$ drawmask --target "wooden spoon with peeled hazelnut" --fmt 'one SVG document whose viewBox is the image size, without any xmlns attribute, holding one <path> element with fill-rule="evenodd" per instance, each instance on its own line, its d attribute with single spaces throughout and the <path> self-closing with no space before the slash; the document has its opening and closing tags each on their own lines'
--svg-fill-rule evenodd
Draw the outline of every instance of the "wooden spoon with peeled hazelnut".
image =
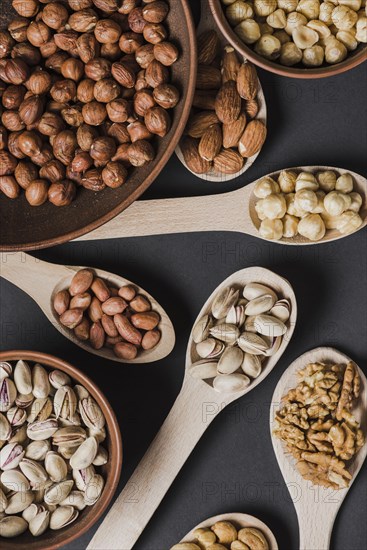
<svg viewBox="0 0 367 550">
<path fill-rule="evenodd" d="M 124 363 L 147 363 L 161 360 L 171 352 L 175 343 L 175 332 L 171 321 L 166 312 L 154 298 L 137 285 L 118 275 L 94 268 L 85 268 L 78 266 L 63 266 L 42 261 L 24 253 L 1 253 L 1 276 L 21 289 L 33 298 L 56 329 L 64 336 L 83 349 L 102 358 Z M 122 287 L 127 288 L 135 295 L 132 299 L 143 301 L 148 307 L 136 307 L 133 311 L 145 311 L 160 321 L 156 331 L 149 330 L 148 326 L 141 327 L 139 337 L 143 337 L 137 345 L 131 345 L 132 340 L 119 337 L 128 329 L 136 330 L 129 321 L 125 321 L 125 313 L 112 312 L 111 308 L 113 295 L 109 290 L 113 287 L 116 291 Z M 85 270 L 109 293 L 106 300 L 102 298 L 98 304 L 101 308 L 100 314 L 111 324 L 111 318 L 117 323 L 111 327 L 115 332 L 115 339 L 99 314 L 100 321 L 89 314 L 95 298 L 91 298 L 83 289 L 72 292 L 71 283 L 77 272 L 81 270 Z M 86 296 L 89 300 L 88 309 L 88 319 L 83 318 L 87 325 L 87 334 L 77 333 L 78 326 L 82 330 L 81 323 L 74 325 L 75 319 L 70 317 L 80 313 L 82 318 L 86 311 L 82 303 Z M 64 316 L 70 316 L 62 325 L 60 321 L 60 311 L 55 302 L 55 297 L 59 296 L 61 300 L 66 289 L 68 306 L 63 308 Z M 72 300 L 78 299 L 80 304 L 71 305 L 69 292 Z M 125 305 L 133 303 L 125 293 Z M 108 333 L 111 337 L 110 347 L 106 347 Z M 113 302 L 121 301 L 121 292 Z M 104 306 L 109 301 L 109 312 Z M 97 347 L 91 345 L 92 338 Z M 92 283 L 91 291 L 96 294 Z M 160 340 L 156 343 L 157 338 L 160 332 Z M 143 343 L 146 335 L 146 345 Z M 113 341 L 120 341 L 114 345 Z"/>
<path fill-rule="evenodd" d="M 248 283 L 261 282 L 289 301 L 291 305 L 291 314 L 288 324 L 287 337 L 282 339 L 281 345 L 275 354 L 268 357 L 261 374 L 248 385 L 236 391 L 217 392 L 210 383 L 193 377 L 190 371 L 191 365 L 197 360 L 196 345 L 191 331 L 186 354 L 186 365 L 182 389 L 164 423 L 138 466 L 89 544 L 88 549 L 131 550 L 190 454 L 205 431 L 212 421 L 226 406 L 255 388 L 274 368 L 284 352 L 293 334 L 297 316 L 297 308 L 296 299 L 290 283 L 278 275 L 264 268 L 258 267 L 250 267 L 234 273 L 220 284 L 209 297 L 202 308 L 195 322 L 194 327 L 200 319 L 211 311 L 214 300 L 225 290 L 231 288 L 243 289 Z"/>
<path fill-rule="evenodd" d="M 239 121 L 235 124 L 215 124 L 211 126 L 213 133 L 209 132 L 201 139 L 199 147 L 200 156 L 194 144 L 195 140 L 191 137 L 183 137 L 176 148 L 176 155 L 185 167 L 196 176 L 204 180 L 216 182 L 224 182 L 236 178 L 249 169 L 259 154 L 266 135 L 266 128 L 267 112 L 265 99 L 261 84 L 257 78 L 255 68 L 254 75 L 257 81 L 256 87 L 257 91 L 256 98 L 252 100 L 247 110 L 247 101 L 236 96 L 240 103 L 241 115 L 235 118 Z M 213 69 L 214 77 L 216 72 L 220 79 L 211 87 L 217 90 L 221 89 L 221 94 L 231 92 L 224 86 L 230 86 L 229 82 L 221 88 L 221 81 L 220 72 L 216 67 L 212 67 L 205 56 L 215 54 L 215 50 L 221 48 L 221 56 L 226 55 L 225 48 L 230 52 L 228 56 L 234 56 L 239 67 L 241 58 L 228 43 L 217 28 L 207 0 L 201 0 L 201 18 L 197 29 L 198 43 L 198 59 L 199 65 L 197 83 L 197 88 L 193 104 L 197 111 L 205 116 L 212 114 L 214 124 L 219 122 L 216 116 L 216 110 L 220 121 L 224 121 L 219 112 L 207 103 L 210 97 L 214 96 L 210 102 L 214 102 L 215 94 L 208 84 L 212 77 L 207 71 Z M 253 152 L 239 152 L 240 147 L 238 143 L 244 131 L 250 132 L 252 125 L 258 135 L 251 138 Z M 213 29 L 216 33 L 218 42 L 215 47 L 205 37 L 206 33 L 211 32 L 214 36 Z M 217 147 L 216 157 L 211 168 L 208 161 L 212 161 L 214 155 L 212 145 L 214 140 L 223 145 L 221 148 Z M 256 112 L 255 118 L 252 111 L 255 105 Z M 232 79 L 233 71 L 231 75 L 231 84 L 236 87 Z M 201 79 L 205 81 L 202 87 L 200 83 Z M 196 97 L 204 96 L 202 100 Z M 243 98 L 248 95 L 240 94 Z M 200 73 L 203 68 L 202 79 Z M 238 137 L 233 136 L 239 132 Z M 258 141 L 256 147 L 254 141 Z M 206 43 L 201 43 L 203 39 Z M 230 104 L 234 102 L 229 100 Z"/>
<path fill-rule="evenodd" d="M 296 387 L 299 382 L 297 378 L 297 373 L 311 363 L 341 364 L 346 365 L 352 360 L 343 353 L 335 349 L 327 347 L 319 347 L 303 354 L 294 361 L 286 370 L 280 379 L 274 392 L 270 412 L 270 428 L 273 446 L 277 460 L 287 486 L 291 490 L 291 494 L 298 517 L 300 534 L 300 540 L 299 549 L 304 550 L 329 550 L 333 525 L 339 509 L 363 464 L 367 454 L 367 445 L 366 440 L 363 445 L 347 464 L 347 468 L 351 476 L 348 487 L 337 489 L 314 484 L 302 476 L 296 468 L 296 460 L 287 452 L 283 443 L 274 433 L 276 427 L 275 412 L 279 410 L 282 399 L 288 391 Z M 360 422 L 362 431 L 366 437 L 367 401 L 367 379 L 361 369 L 353 363 L 359 374 L 360 382 L 359 398 L 352 405 L 352 415 Z M 325 471 L 329 472 L 328 466 Z"/>
<path fill-rule="evenodd" d="M 79 238 L 79 240 L 88 240 L 191 232 L 224 231 L 240 232 L 284 245 L 307 245 L 328 242 L 342 238 L 365 227 L 367 223 L 367 179 L 359 174 L 344 169 L 324 166 L 292 167 L 282 171 L 277 170 L 235 191 L 209 196 L 137 201 L 121 214 L 98 229 Z M 328 227 L 319 234 L 312 235 L 319 240 L 311 240 L 299 233 L 292 237 L 288 236 L 276 235 L 278 220 L 274 220 L 271 237 L 265 237 L 260 231 L 261 221 L 255 208 L 259 198 L 259 187 L 269 178 L 276 180 L 285 172 L 293 172 L 297 175 L 304 172 L 310 173 L 315 180 L 314 186 L 318 185 L 319 173 L 324 174 L 325 181 L 319 185 L 319 190 L 327 189 L 329 177 L 335 180 L 330 188 L 334 190 L 336 178 L 350 174 L 354 193 L 361 195 L 358 215 L 362 220 L 357 228 L 352 223 L 343 227 L 344 234 L 333 226 L 333 219 L 328 219 Z M 314 228 L 312 222 L 303 232 L 307 234 Z M 309 221 L 320 221 L 318 217 Z"/>
</svg>

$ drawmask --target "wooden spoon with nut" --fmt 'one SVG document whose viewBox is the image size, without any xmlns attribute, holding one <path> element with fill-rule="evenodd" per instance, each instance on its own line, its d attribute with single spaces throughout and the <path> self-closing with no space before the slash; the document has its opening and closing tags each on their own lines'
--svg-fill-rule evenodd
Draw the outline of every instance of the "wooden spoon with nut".
<svg viewBox="0 0 367 550">
<path fill-rule="evenodd" d="M 73 331 L 62 325 L 53 306 L 55 296 L 57 292 L 69 288 L 71 281 L 76 272 L 83 268 L 79 266 L 63 266 L 42 261 L 22 252 L 12 253 L 1 253 L 0 275 L 4 278 L 18 287 L 33 298 L 56 329 L 64 336 L 83 349 L 100 357 L 121 363 L 147 363 L 157 361 L 167 356 L 173 349 L 175 342 L 175 332 L 171 321 L 167 314 L 158 302 L 148 293 L 137 285 L 122 277 L 99 269 L 92 268 L 95 274 L 117 288 L 127 285 L 132 285 L 138 293 L 144 295 L 151 303 L 152 310 L 158 313 L 161 319 L 158 327 L 161 332 L 161 338 L 157 345 L 149 350 L 140 349 L 135 359 L 122 359 L 116 356 L 111 349 L 104 347 L 100 349 L 95 349 L 86 341 L 82 341 L 76 338 Z"/>
<path fill-rule="evenodd" d="M 352 360 L 343 353 L 335 349 L 327 347 L 319 347 L 305 353 L 296 359 L 286 370 L 280 379 L 274 392 L 270 412 L 270 426 L 272 441 L 277 460 L 287 487 L 292 490 L 291 494 L 298 517 L 300 534 L 299 550 L 329 550 L 330 542 L 334 522 L 339 509 L 363 464 L 367 454 L 367 441 L 352 459 L 347 467 L 352 476 L 348 487 L 336 490 L 313 484 L 303 478 L 296 468 L 296 460 L 286 453 L 283 442 L 274 435 L 274 430 L 276 426 L 275 413 L 280 407 L 282 397 L 291 389 L 297 386 L 297 372 L 310 363 L 320 362 L 328 364 L 347 364 Z M 367 436 L 367 379 L 361 369 L 357 367 L 361 382 L 360 395 L 352 412 L 361 425 L 362 432 Z"/>
<path fill-rule="evenodd" d="M 195 539 L 195 531 L 202 528 L 207 529 L 211 527 L 218 522 L 231 522 L 237 530 L 250 527 L 260 530 L 264 536 L 268 545 L 268 550 L 278 550 L 278 545 L 272 532 L 266 524 L 254 516 L 242 513 L 226 513 L 209 518 L 201 522 L 188 533 L 180 542 L 183 543 L 192 543 Z M 264 547 L 259 545 L 259 549 Z"/>
<path fill-rule="evenodd" d="M 260 282 L 271 288 L 280 296 L 287 299 L 291 305 L 291 312 L 287 325 L 287 331 L 276 353 L 268 358 L 260 375 L 240 391 L 221 393 L 214 390 L 211 384 L 191 376 L 189 367 L 197 360 L 196 346 L 193 340 L 193 331 L 191 332 L 187 348 L 185 373 L 182 389 L 163 425 L 127 484 L 119 496 L 88 546 L 89 549 L 119 549 L 130 550 L 136 542 L 191 452 L 211 422 L 226 406 L 255 388 L 274 368 L 286 348 L 293 333 L 297 316 L 297 307 L 295 295 L 289 282 L 275 273 L 260 267 L 250 267 L 237 272 L 226 279 L 215 289 L 202 308 L 194 324 L 205 315 L 211 311 L 211 307 L 218 294 L 229 287 L 242 288 L 250 282 Z"/>
<path fill-rule="evenodd" d="M 217 172 L 213 167 L 210 172 L 200 174 L 191 170 L 185 162 L 180 142 L 175 151 L 178 158 L 185 167 L 196 176 L 204 180 L 216 182 L 225 182 L 238 177 L 250 168 L 260 153 L 261 149 L 249 158 L 246 158 L 242 168 L 234 173 Z M 227 46 L 234 50 L 228 43 L 217 28 L 207 0 L 201 0 L 201 15 L 199 24 L 197 30 L 197 36 L 198 36 L 207 31 L 217 30 L 217 32 L 220 44 L 223 49 Z M 258 93 L 257 95 L 258 111 L 256 115 L 256 120 L 259 120 L 266 125 L 267 113 L 265 98 L 260 81 L 258 81 Z M 243 61 L 247 61 L 244 57 Z"/>
<path fill-rule="evenodd" d="M 254 191 L 256 185 L 264 176 L 254 182 L 232 192 L 208 196 L 171 199 L 163 199 L 135 202 L 129 208 L 109 222 L 97 229 L 79 238 L 78 240 L 89 240 L 193 232 L 220 231 L 227 231 L 240 232 L 266 240 L 259 234 L 260 220 L 255 209 L 256 203 L 259 199 L 255 196 Z M 286 169 L 298 172 L 306 171 L 314 173 L 330 170 L 339 175 L 349 173 L 353 177 L 354 183 L 353 190 L 362 196 L 362 204 L 359 214 L 362 219 L 362 225 L 351 233 L 364 228 L 367 224 L 367 182 L 366 178 L 356 173 L 344 169 L 324 166 L 305 166 Z M 306 245 L 319 244 L 336 240 L 348 236 L 341 233 L 336 229 L 328 229 L 323 237 L 317 241 L 311 241 L 298 234 L 295 237 L 269 241 L 285 245 Z M 278 170 L 266 175 L 277 179 L 281 171 Z"/>
</svg>

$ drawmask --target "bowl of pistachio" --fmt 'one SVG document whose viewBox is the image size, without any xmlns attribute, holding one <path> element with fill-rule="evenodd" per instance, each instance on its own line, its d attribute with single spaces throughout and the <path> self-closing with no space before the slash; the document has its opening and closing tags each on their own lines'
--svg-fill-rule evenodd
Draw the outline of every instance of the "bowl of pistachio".
<svg viewBox="0 0 367 550">
<path fill-rule="evenodd" d="M 122 461 L 122 445 L 118 422 L 109 403 L 95 384 L 83 373 L 69 363 L 47 354 L 31 351 L 16 350 L 0 352 L 0 539 L 8 549 L 28 548 L 33 549 L 58 548 L 73 541 L 87 531 L 101 516 L 111 501 L 120 476 Z"/>
<path fill-rule="evenodd" d="M 363 0 L 341 0 L 337 2 L 318 0 L 255 0 L 251 3 L 244 0 L 209 0 L 213 15 L 222 33 L 238 52 L 257 65 L 271 72 L 285 76 L 299 78 L 320 78 L 342 73 L 358 65 L 367 59 L 367 9 Z"/>
</svg>

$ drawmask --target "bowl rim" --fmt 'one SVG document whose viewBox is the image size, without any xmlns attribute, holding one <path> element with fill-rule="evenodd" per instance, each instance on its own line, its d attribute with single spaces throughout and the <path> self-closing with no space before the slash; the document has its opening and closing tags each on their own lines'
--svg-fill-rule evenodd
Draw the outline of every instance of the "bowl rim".
<svg viewBox="0 0 367 550">
<path fill-rule="evenodd" d="M 113 462 L 114 466 L 106 481 L 103 493 L 100 500 L 100 506 L 99 510 L 96 514 L 92 514 L 90 519 L 74 533 L 68 535 L 68 526 L 65 531 L 61 545 L 59 542 L 43 545 L 39 537 L 35 537 L 33 542 L 25 546 L 32 548 L 52 550 L 59 548 L 77 539 L 91 529 L 102 516 L 109 505 L 116 491 L 121 472 L 123 455 L 122 440 L 119 425 L 115 414 L 110 404 L 104 394 L 90 377 L 76 367 L 64 360 L 50 354 L 31 350 L 2 350 L 0 353 L 0 361 L 12 361 L 22 359 L 26 361 L 38 362 L 44 364 L 48 367 L 59 369 L 68 374 L 75 380 L 84 385 L 95 399 L 99 405 L 103 405 L 104 412 L 108 425 L 108 430 L 111 443 L 116 453 L 116 457 Z M 6 547 L 10 550 L 18 550 L 24 546 L 20 543 L 16 543 L 17 537 L 13 539 L 6 539 Z M 78 521 L 70 526 L 76 527 Z"/>
<path fill-rule="evenodd" d="M 360 51 L 353 55 L 348 55 L 346 59 L 340 63 L 336 64 L 312 69 L 306 68 L 305 69 L 288 67 L 275 63 L 259 55 L 250 48 L 242 41 L 237 36 L 227 20 L 224 14 L 220 0 L 208 0 L 212 14 L 220 31 L 239 54 L 248 59 L 261 68 L 273 73 L 291 78 L 308 79 L 324 78 L 340 74 L 357 66 L 367 60 L 367 44 L 363 45 Z"/>
<path fill-rule="evenodd" d="M 190 53 L 189 63 L 187 69 L 187 91 L 183 101 L 182 113 L 179 119 L 177 126 L 170 139 L 161 157 L 145 179 L 130 193 L 128 197 L 120 202 L 114 208 L 104 215 L 99 217 L 90 223 L 81 228 L 71 231 L 65 232 L 61 235 L 50 238 L 45 237 L 43 240 L 32 242 L 2 245 L 0 242 L 0 251 L 4 252 L 13 251 L 26 251 L 42 249 L 53 246 L 65 243 L 84 235 L 103 225 L 118 215 L 142 195 L 158 176 L 173 154 L 185 128 L 190 112 L 195 91 L 197 64 L 197 52 L 196 31 L 189 0 L 179 0 L 185 16 L 184 18 L 188 32 L 184 43 L 181 47 L 187 48 Z"/>
</svg>

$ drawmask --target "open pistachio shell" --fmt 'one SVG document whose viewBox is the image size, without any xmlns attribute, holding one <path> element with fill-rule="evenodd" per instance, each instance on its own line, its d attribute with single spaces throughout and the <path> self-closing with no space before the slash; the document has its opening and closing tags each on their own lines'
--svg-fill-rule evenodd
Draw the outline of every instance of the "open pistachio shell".
<svg viewBox="0 0 367 550">
<path fill-rule="evenodd" d="M 0 461 L 1 469 L 5 471 L 17 468 L 24 456 L 25 452 L 20 444 L 16 443 L 10 443 L 5 445 L 0 452 Z"/>
<path fill-rule="evenodd" d="M 256 316 L 255 323 L 256 328 L 258 333 L 262 335 L 267 336 L 272 338 L 276 337 L 281 336 L 287 331 L 286 325 L 279 319 L 270 315 L 261 314 Z"/>
<path fill-rule="evenodd" d="M 73 480 L 66 480 L 61 482 L 53 484 L 46 489 L 44 496 L 44 500 L 46 504 L 56 505 L 61 503 L 68 495 L 72 489 L 74 482 Z"/>
<path fill-rule="evenodd" d="M 193 329 L 192 336 L 193 340 L 196 344 L 199 343 L 208 338 L 210 329 L 213 325 L 213 321 L 211 317 L 209 315 L 205 315 L 197 322 Z"/>
<path fill-rule="evenodd" d="M 223 353 L 219 360 L 218 365 L 218 373 L 223 374 L 231 374 L 235 372 L 241 365 L 243 360 L 243 352 L 240 348 L 236 347 L 228 347 Z"/>
<path fill-rule="evenodd" d="M 5 412 L 9 410 L 12 406 L 15 400 L 17 395 L 17 391 L 14 382 L 9 378 L 7 377 L 0 380 L 0 412 Z"/>
<path fill-rule="evenodd" d="M 39 536 L 43 534 L 46 530 L 48 528 L 50 521 L 50 513 L 48 510 L 44 510 L 46 511 L 41 512 L 31 519 L 29 523 L 29 529 L 33 536 Z"/>
<path fill-rule="evenodd" d="M 77 519 L 79 514 L 78 510 L 76 510 L 71 506 L 60 506 L 51 514 L 50 523 L 50 528 L 53 530 L 57 530 L 62 528 L 70 524 Z"/>
<path fill-rule="evenodd" d="M 19 467 L 22 472 L 32 484 L 39 484 L 44 482 L 48 480 L 48 474 L 40 463 L 31 459 L 25 458 L 19 463 Z"/>
<path fill-rule="evenodd" d="M 72 469 L 81 470 L 90 466 L 93 462 L 97 454 L 98 450 L 98 444 L 97 440 L 93 437 L 89 437 L 80 445 L 70 459 L 70 465 Z"/>
<path fill-rule="evenodd" d="M 277 294 L 270 288 L 265 285 L 258 283 L 249 283 L 244 287 L 243 292 L 243 296 L 249 301 L 264 295 L 272 295 L 274 298 L 274 303 L 277 299 Z"/>
</svg>

